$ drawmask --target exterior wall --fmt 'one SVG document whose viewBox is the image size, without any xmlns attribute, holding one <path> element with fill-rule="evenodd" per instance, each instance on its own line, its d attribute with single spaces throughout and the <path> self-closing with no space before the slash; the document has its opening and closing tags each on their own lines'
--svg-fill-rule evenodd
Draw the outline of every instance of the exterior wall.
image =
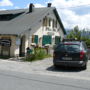
<svg viewBox="0 0 90 90">
<path fill-rule="evenodd" d="M 27 47 L 30 47 L 32 43 L 32 35 L 38 35 L 39 41 L 39 46 L 42 46 L 42 39 L 43 35 L 48 35 L 53 34 L 51 35 L 53 40 L 52 39 L 52 44 L 55 44 L 55 36 L 61 36 L 61 38 L 64 38 L 64 34 L 61 28 L 59 23 L 57 21 L 57 28 L 52 28 L 53 22 L 51 22 L 51 26 L 49 27 L 48 25 L 47 27 L 43 26 L 43 18 L 42 20 L 38 22 L 35 26 L 36 27 L 32 26 L 34 27 L 31 27 L 31 29 L 27 31 L 22 35 L 25 35 L 25 45 L 23 45 L 23 52 L 24 50 L 26 54 L 27 51 L 27 49 L 26 51 Z M 52 19 L 57 20 L 55 15 L 54 15 L 53 11 L 51 12 L 49 13 L 51 14 L 47 15 L 47 17 Z M 46 29 L 48 28 L 51 30 Z M 57 31 L 52 30 L 54 29 Z M 17 48 L 17 50 L 16 53 L 18 50 Z"/>
<path fill-rule="evenodd" d="M 53 21 L 51 21 L 51 26 L 43 26 L 43 20 L 39 21 L 35 26 L 36 27 L 31 28 L 31 30 L 26 31 L 23 35 L 24 37 L 22 45 L 22 52 L 26 52 L 24 53 L 28 52 L 26 51 L 27 47 L 30 47 L 32 42 L 32 35 L 38 35 L 39 41 L 39 45 L 42 46 L 42 39 L 43 35 L 51 35 L 52 37 L 52 44 L 55 44 L 55 36 L 61 36 L 61 38 L 64 38 L 64 34 L 58 22 L 57 23 L 57 28 L 53 28 Z M 3 35 L 1 36 L 0 37 L 0 38 L 5 37 L 10 37 L 12 42 L 12 44 L 10 48 L 10 55 L 11 57 L 19 55 L 20 51 L 20 45 L 17 45 L 16 43 L 17 37 L 12 35 L 13 36 L 9 35 Z M 54 15 L 53 11 L 48 15 L 47 16 L 47 17 L 52 19 L 56 20 L 56 16 Z M 0 55 L 1 53 L 1 45 L 0 47 Z"/>
<path fill-rule="evenodd" d="M 18 37 L 14 37 L 13 40 L 14 40 L 13 43 L 12 48 L 14 47 L 14 51 L 15 50 L 13 55 L 11 56 L 15 55 L 13 56 L 19 56 L 20 52 L 20 38 Z M 11 50 L 12 50 L 12 49 L 11 49 Z"/>
<path fill-rule="evenodd" d="M 12 43 L 10 49 L 10 56 L 13 56 L 11 57 L 15 56 L 16 46 L 16 40 L 15 42 L 16 38 L 12 36 L 11 35 L 11 39 Z"/>
<path fill-rule="evenodd" d="M 31 35 L 34 34 L 34 35 L 38 35 L 40 39 L 41 38 L 42 40 L 43 35 L 51 35 L 53 40 L 52 39 L 52 44 L 56 43 L 55 42 L 55 36 L 60 36 L 62 41 L 63 37 L 64 39 L 64 34 L 61 27 L 60 26 L 60 25 L 57 19 L 56 18 L 56 17 L 53 12 L 52 10 L 51 14 L 48 15 L 47 18 L 51 18 L 52 19 L 57 20 L 57 27 L 58 28 L 53 28 L 53 21 L 51 21 L 51 26 L 43 26 L 43 21 L 42 21 L 35 26 L 32 31 L 33 31 L 35 32 L 31 33 Z M 38 43 L 41 45 L 42 45 L 42 42 Z M 53 30 L 55 29 L 55 31 Z"/>
<path fill-rule="evenodd" d="M 52 35 L 53 39 L 55 36 L 61 36 L 62 39 L 64 36 L 64 34 L 58 21 L 53 11 L 52 10 L 51 15 L 50 13 L 47 17 L 52 19 L 57 20 L 57 28 L 53 28 L 53 23 L 52 25 L 53 22 L 51 20 L 51 26 L 50 27 L 48 26 L 51 30 L 52 31 L 46 31 L 46 27 L 44 27 L 44 34 L 48 33 L 46 32 L 50 32 L 54 35 Z M 57 31 L 52 30 L 55 29 Z"/>
<path fill-rule="evenodd" d="M 25 50 L 25 54 L 27 51 L 27 47 L 29 47 L 30 41 L 29 43 L 30 39 L 29 41 L 30 36 L 29 35 L 29 30 L 26 34 L 25 32 L 25 48 L 24 46 Z"/>
</svg>

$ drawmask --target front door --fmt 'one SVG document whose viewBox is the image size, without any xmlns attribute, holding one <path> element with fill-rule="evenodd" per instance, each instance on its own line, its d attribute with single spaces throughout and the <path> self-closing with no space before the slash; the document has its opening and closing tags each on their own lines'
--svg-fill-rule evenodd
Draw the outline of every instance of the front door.
<svg viewBox="0 0 90 90">
<path fill-rule="evenodd" d="M 10 57 L 10 47 L 4 46 L 2 46 L 1 51 L 1 55 L 4 56 Z"/>
<path fill-rule="evenodd" d="M 23 36 L 21 37 L 20 50 L 20 54 L 21 58 L 23 56 L 25 56 L 25 36 Z"/>
</svg>

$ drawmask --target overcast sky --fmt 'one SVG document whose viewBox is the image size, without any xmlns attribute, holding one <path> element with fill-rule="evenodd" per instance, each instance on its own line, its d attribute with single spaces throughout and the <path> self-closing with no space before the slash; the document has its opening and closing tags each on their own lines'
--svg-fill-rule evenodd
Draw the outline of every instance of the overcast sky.
<svg viewBox="0 0 90 90">
<path fill-rule="evenodd" d="M 59 14 L 64 26 L 66 29 L 70 29 L 77 25 L 78 25 L 80 29 L 85 28 L 89 28 L 90 30 L 90 20 L 89 22 L 90 18 L 90 0 L 0 0 L 0 9 L 3 10 L 12 9 L 16 9 L 27 8 L 29 4 L 30 3 L 34 3 L 36 7 L 40 7 L 47 6 L 47 3 L 50 2 L 52 3 L 52 6 L 56 7 L 58 11 Z"/>
</svg>

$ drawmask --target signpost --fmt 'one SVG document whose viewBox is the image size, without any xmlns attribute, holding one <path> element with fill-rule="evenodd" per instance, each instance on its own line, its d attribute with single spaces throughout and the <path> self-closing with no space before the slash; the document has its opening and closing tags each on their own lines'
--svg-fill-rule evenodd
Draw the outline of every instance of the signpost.
<svg viewBox="0 0 90 90">
<path fill-rule="evenodd" d="M 18 45 L 18 47 L 21 43 L 21 42 L 20 38 L 17 38 L 16 41 L 16 45 Z"/>
</svg>

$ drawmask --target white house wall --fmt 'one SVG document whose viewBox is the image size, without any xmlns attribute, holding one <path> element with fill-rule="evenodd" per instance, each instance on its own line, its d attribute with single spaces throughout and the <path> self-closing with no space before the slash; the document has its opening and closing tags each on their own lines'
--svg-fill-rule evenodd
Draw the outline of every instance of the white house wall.
<svg viewBox="0 0 90 90">
<path fill-rule="evenodd" d="M 46 29 L 48 26 L 47 27 L 43 26 L 43 19 L 39 21 L 37 21 L 36 25 L 34 25 L 32 27 L 30 27 L 30 30 L 27 30 L 24 35 L 25 35 L 25 53 L 26 53 L 26 49 L 27 47 L 30 47 L 31 44 L 32 43 L 32 35 L 38 35 L 38 38 L 42 38 L 43 37 L 43 35 L 48 35 L 48 33 L 50 32 L 50 33 L 54 33 L 54 35 L 52 35 L 52 38 L 55 38 L 55 36 L 61 36 L 61 39 L 64 38 L 64 33 L 63 33 L 63 30 L 61 28 L 60 24 L 59 24 L 59 22 L 57 22 L 57 28 L 56 28 L 56 31 L 53 31 L 52 25 L 49 28 L 51 29 L 51 31 L 48 31 Z M 55 20 L 57 19 L 53 11 L 51 13 L 49 13 L 49 15 L 47 15 L 48 18 L 51 18 Z M 42 42 L 40 40 L 39 45 L 42 45 Z M 54 45 L 55 39 L 53 39 L 53 42 L 52 42 Z M 58 21 L 58 20 L 57 20 Z M 52 23 L 52 22 L 51 22 Z"/>
<path fill-rule="evenodd" d="M 35 32 L 34 35 L 39 35 L 37 36 L 42 37 L 44 35 L 48 35 L 48 32 L 53 33 L 55 34 L 51 37 L 55 38 L 55 36 L 61 36 L 61 38 L 64 38 L 64 34 L 62 29 L 61 28 L 60 24 L 58 22 L 57 25 L 56 31 L 53 31 L 52 25 L 49 27 L 50 26 L 44 27 L 42 26 L 43 24 L 42 25 L 43 21 L 42 21 L 36 25 L 33 29 L 33 32 Z M 55 15 L 54 15 L 53 11 L 48 15 L 46 16 L 49 18 L 51 18 L 55 20 L 57 19 Z M 47 31 L 46 28 L 48 27 L 52 30 L 51 31 Z M 57 21 L 58 21 L 59 20 L 57 20 Z M 52 22 L 51 21 L 51 23 L 52 23 Z M 31 32 L 31 34 L 32 34 L 32 33 Z"/>
<path fill-rule="evenodd" d="M 63 30 L 61 28 L 60 24 L 59 23 L 55 15 L 55 13 L 52 11 L 50 14 L 50 15 L 47 16 L 55 20 L 57 20 L 57 28 L 56 28 L 56 31 L 53 31 L 54 32 L 54 36 L 61 36 L 62 39 L 64 36 Z M 59 31 L 57 31 L 58 29 Z M 51 27 L 53 27 L 51 26 Z M 53 29 L 53 28 L 52 28 Z"/>
<path fill-rule="evenodd" d="M 9 35 L 11 36 L 8 35 L 2 35 L 1 34 L 0 39 L 4 37 L 5 38 L 10 38 L 11 40 L 10 55 L 12 57 L 18 55 L 19 55 L 19 46 L 16 45 L 16 36 L 11 35 L 13 36 Z M 3 46 L 0 46 L 0 55 L 1 53 L 1 47 Z"/>
</svg>

